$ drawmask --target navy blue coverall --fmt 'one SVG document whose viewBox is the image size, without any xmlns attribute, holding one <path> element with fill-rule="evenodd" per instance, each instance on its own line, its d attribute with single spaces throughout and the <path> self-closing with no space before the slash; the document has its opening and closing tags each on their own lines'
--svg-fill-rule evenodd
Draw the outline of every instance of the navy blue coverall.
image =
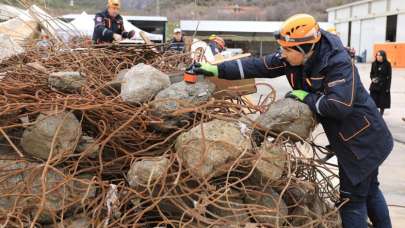
<svg viewBox="0 0 405 228">
<path fill-rule="evenodd" d="M 128 36 L 130 36 L 129 32 L 126 32 L 124 28 L 124 24 L 123 19 L 120 15 L 118 15 L 114 18 L 109 15 L 108 10 L 104 10 L 103 12 L 97 13 L 94 20 L 95 20 L 95 25 L 93 35 L 93 42 L 97 44 L 104 43 L 109 43 L 113 42 L 113 34 L 115 33 L 120 35 L 124 38 L 131 38 Z"/>
<path fill-rule="evenodd" d="M 359 74 L 348 53 L 338 37 L 322 30 L 322 37 L 315 47 L 314 53 L 303 66 L 291 66 L 282 58 L 280 53 L 271 54 L 263 58 L 252 58 L 226 62 L 218 66 L 219 78 L 233 80 L 252 78 L 272 78 L 285 75 L 293 89 L 299 89 L 310 92 L 304 101 L 317 116 L 324 129 L 333 151 L 336 153 L 338 159 L 341 197 L 350 199 L 349 203 L 342 206 L 341 213 L 344 227 L 353 227 L 360 228 L 367 227 L 367 214 L 375 227 L 391 227 L 388 209 L 384 198 L 378 186 L 378 168 L 390 153 L 393 147 L 393 139 L 387 125 L 380 115 L 374 102 L 366 91 L 360 80 Z"/>
<path fill-rule="evenodd" d="M 174 38 L 172 39 L 169 47 L 168 50 L 179 52 L 184 52 L 185 48 L 185 43 L 183 39 L 183 36 L 180 41 L 178 41 L 175 39 Z"/>
</svg>

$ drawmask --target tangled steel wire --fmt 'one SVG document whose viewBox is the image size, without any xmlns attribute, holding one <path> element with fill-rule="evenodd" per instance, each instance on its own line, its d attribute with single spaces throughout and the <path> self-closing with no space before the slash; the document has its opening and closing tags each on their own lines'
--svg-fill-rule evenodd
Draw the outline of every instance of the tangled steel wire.
<svg viewBox="0 0 405 228">
<path fill-rule="evenodd" d="M 178 70 L 188 62 L 186 54 L 158 54 L 145 45 L 128 48 L 91 48 L 75 50 L 52 48 L 45 51 L 33 48 L 22 54 L 11 58 L 0 63 L 0 75 L 5 76 L 0 81 L 0 223 L 3 227 L 37 227 L 60 223 L 66 225 L 81 221 L 84 227 L 289 227 L 293 226 L 310 227 L 339 227 L 338 210 L 331 205 L 339 200 L 333 180 L 336 176 L 329 166 L 318 161 L 323 149 L 309 142 L 304 143 L 311 153 L 304 152 L 303 148 L 283 137 L 272 138 L 272 145 L 278 145 L 288 155 L 282 162 L 283 175 L 276 180 L 267 179 L 257 174 L 256 170 L 261 154 L 252 134 L 248 135 L 253 147 L 245 151 L 236 159 L 228 162 L 225 174 L 203 178 L 194 176 L 184 164 L 173 146 L 179 134 L 212 119 L 220 119 L 238 123 L 245 110 L 256 110 L 252 105 L 212 99 L 190 108 L 175 111 L 173 115 L 180 115 L 184 118 L 181 126 L 165 129 L 165 118 L 153 115 L 152 104 L 128 104 L 122 101 L 117 91 L 109 85 L 119 71 L 140 63 L 149 64 L 167 73 Z M 93 146 L 98 148 L 96 155 L 88 149 L 72 153 L 68 151 L 61 156 L 42 159 L 28 156 L 20 146 L 23 130 L 34 124 L 40 113 L 58 113 L 64 112 L 73 113 L 80 122 L 84 134 L 94 139 Z M 77 93 L 67 94 L 48 88 L 49 73 L 58 71 L 79 71 L 85 75 L 88 81 L 87 86 Z M 156 178 L 152 178 L 153 172 L 148 177 L 146 182 L 135 187 L 129 184 L 129 170 L 132 163 L 150 159 L 167 161 Z"/>
</svg>

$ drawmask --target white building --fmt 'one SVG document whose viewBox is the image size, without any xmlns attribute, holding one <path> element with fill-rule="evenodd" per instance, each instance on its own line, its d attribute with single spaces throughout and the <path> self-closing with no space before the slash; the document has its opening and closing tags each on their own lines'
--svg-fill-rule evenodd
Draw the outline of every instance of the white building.
<svg viewBox="0 0 405 228">
<path fill-rule="evenodd" d="M 328 15 L 328 21 L 336 26 L 336 29 L 340 36 L 344 45 L 352 47 L 360 54 L 366 51 L 367 61 L 373 61 L 373 47 L 375 43 L 388 42 L 405 42 L 405 0 L 364 0 L 340 6 L 327 9 Z"/>
</svg>

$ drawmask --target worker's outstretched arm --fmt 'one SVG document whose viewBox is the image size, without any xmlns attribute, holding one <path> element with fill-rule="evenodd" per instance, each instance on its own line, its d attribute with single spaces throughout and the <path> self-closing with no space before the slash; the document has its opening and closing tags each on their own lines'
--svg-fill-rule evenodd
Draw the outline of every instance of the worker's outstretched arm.
<svg viewBox="0 0 405 228">
<path fill-rule="evenodd" d="M 194 70 L 196 73 L 201 74 L 208 76 L 217 76 L 222 79 L 233 80 L 237 80 L 253 78 L 272 78 L 280 76 L 285 75 L 286 63 L 281 59 L 281 55 L 279 53 L 275 53 L 261 58 L 247 58 L 233 61 L 229 61 L 222 63 L 217 66 L 206 63 L 197 64 Z"/>
<path fill-rule="evenodd" d="M 96 33 L 97 37 L 102 41 L 108 42 L 112 42 L 113 40 L 113 32 L 105 26 L 104 17 L 102 14 L 96 14 L 95 19 L 95 26 L 94 33 Z"/>
<path fill-rule="evenodd" d="M 340 62 L 329 66 L 328 66 L 326 79 L 324 93 L 318 94 L 311 93 L 305 97 L 304 102 L 309 105 L 312 111 L 317 113 L 322 116 L 337 119 L 343 119 L 351 113 L 353 109 L 353 105 L 356 95 L 356 80 L 358 80 L 357 74 L 357 70 L 351 62 Z"/>
<path fill-rule="evenodd" d="M 281 59 L 281 55 L 278 53 L 274 53 L 261 58 L 249 58 L 232 61 L 225 62 L 219 65 L 218 66 L 218 77 L 224 79 L 232 80 L 236 80 L 254 78 L 272 78 L 280 76 L 285 75 L 285 71 L 286 63 Z"/>
</svg>

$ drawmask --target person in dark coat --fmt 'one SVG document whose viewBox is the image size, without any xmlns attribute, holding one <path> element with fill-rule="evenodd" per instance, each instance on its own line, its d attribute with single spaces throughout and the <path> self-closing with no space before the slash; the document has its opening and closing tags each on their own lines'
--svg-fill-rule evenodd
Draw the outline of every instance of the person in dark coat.
<svg viewBox="0 0 405 228">
<path fill-rule="evenodd" d="M 281 47 L 279 51 L 262 58 L 248 58 L 225 62 L 217 66 L 208 63 L 196 64 L 195 72 L 210 76 L 217 76 L 222 79 L 235 80 L 251 78 L 273 78 L 285 75 L 293 90 L 288 93 L 288 97 L 293 97 L 307 104 L 316 115 L 323 127 L 330 144 L 330 148 L 335 152 L 338 159 L 340 186 L 340 195 L 342 200 L 350 200 L 340 208 L 343 227 L 367 228 L 367 218 L 369 218 L 375 227 L 391 228 L 391 223 L 388 208 L 383 195 L 379 188 L 378 171 L 380 166 L 390 153 L 393 147 L 393 138 L 386 124 L 372 99 L 361 82 L 359 73 L 347 50 L 338 37 L 320 29 L 318 24 L 312 16 L 305 14 L 298 14 L 285 21 L 276 37 L 277 41 Z"/>
<path fill-rule="evenodd" d="M 184 52 L 185 48 L 185 44 L 183 35 L 181 29 L 177 28 L 175 30 L 174 28 L 173 38 L 171 41 L 170 45 L 168 49 L 170 51 L 180 52 Z"/>
<path fill-rule="evenodd" d="M 391 65 L 387 58 L 385 51 L 381 50 L 377 52 L 375 61 L 372 64 L 370 76 L 372 82 L 370 86 L 370 94 L 377 106 L 380 110 L 381 115 L 383 115 L 385 109 L 389 109 L 391 105 L 391 99 L 390 90 L 391 84 L 392 70 Z"/>
<path fill-rule="evenodd" d="M 135 35 L 135 31 L 128 31 L 130 32 L 125 31 L 123 19 L 121 15 L 119 15 L 119 11 L 121 5 L 119 0 L 108 0 L 108 8 L 101 12 L 96 14 L 95 19 L 95 25 L 92 39 L 95 44 L 107 43 L 111 43 L 114 41 L 120 42 L 123 39 L 132 39 Z"/>
</svg>

